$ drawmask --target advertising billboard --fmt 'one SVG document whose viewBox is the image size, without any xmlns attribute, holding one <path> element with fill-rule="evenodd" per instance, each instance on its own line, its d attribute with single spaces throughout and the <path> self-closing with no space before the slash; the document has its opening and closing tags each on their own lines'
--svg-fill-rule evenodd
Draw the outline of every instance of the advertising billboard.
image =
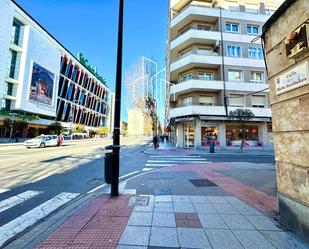
<svg viewBox="0 0 309 249">
<path fill-rule="evenodd" d="M 35 63 L 33 63 L 32 71 L 32 75 L 30 87 L 29 100 L 37 103 L 51 106 L 52 104 L 53 95 L 54 83 L 54 79 L 55 75 L 49 71 L 39 65 Z"/>
</svg>

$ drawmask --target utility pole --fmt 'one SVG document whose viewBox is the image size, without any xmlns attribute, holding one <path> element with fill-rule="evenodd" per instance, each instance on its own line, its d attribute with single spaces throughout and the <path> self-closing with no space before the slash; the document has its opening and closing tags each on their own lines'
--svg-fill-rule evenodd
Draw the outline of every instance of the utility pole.
<svg viewBox="0 0 309 249">
<path fill-rule="evenodd" d="M 117 57 L 116 76 L 115 99 L 114 125 L 113 142 L 113 164 L 111 182 L 111 196 L 118 196 L 119 174 L 119 163 L 120 141 L 120 127 L 121 105 L 121 93 L 122 71 L 122 55 L 123 33 L 123 16 L 124 0 L 119 0 L 119 10 L 118 33 Z"/>
</svg>

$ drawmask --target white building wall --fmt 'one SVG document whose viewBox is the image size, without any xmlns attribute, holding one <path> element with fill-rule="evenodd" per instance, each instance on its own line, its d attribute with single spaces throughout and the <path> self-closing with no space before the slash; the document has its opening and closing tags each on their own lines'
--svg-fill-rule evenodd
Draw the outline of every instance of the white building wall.
<svg viewBox="0 0 309 249">
<path fill-rule="evenodd" d="M 1 0 L 0 3 L 0 109 L 2 106 L 3 98 L 4 85 L 6 76 L 8 73 L 8 57 L 9 47 L 11 36 L 11 31 L 13 19 L 14 11 L 10 0 Z"/>
</svg>

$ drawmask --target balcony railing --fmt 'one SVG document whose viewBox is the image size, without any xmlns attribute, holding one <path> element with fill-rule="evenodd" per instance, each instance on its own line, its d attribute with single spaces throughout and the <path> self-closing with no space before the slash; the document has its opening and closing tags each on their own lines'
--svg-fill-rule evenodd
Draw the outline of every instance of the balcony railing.
<svg viewBox="0 0 309 249">
<path fill-rule="evenodd" d="M 207 107 L 212 106 L 223 106 L 215 103 L 209 103 L 194 101 L 191 102 L 178 104 L 176 107 L 172 108 L 171 109 L 183 107 L 192 106 L 209 106 Z"/>
<path fill-rule="evenodd" d="M 180 59 L 186 57 L 190 55 L 196 55 L 211 56 L 218 56 L 220 55 L 216 52 L 208 51 L 205 51 L 192 50 L 188 51 L 188 52 L 178 56 L 177 59 Z"/>
<path fill-rule="evenodd" d="M 188 4 L 179 11 L 175 13 L 174 14 L 172 20 L 177 16 L 183 12 L 187 9 L 192 6 L 193 7 L 198 7 L 213 8 L 220 8 L 218 7 L 212 7 L 214 2 L 216 2 L 216 0 L 212 0 L 214 1 L 208 2 L 210 3 L 209 6 L 196 4 L 192 4 L 192 2 Z"/>
<path fill-rule="evenodd" d="M 192 30 L 202 31 L 211 32 L 219 32 L 219 30 L 217 29 L 212 29 L 206 30 L 208 29 L 203 29 L 195 27 L 191 27 L 182 32 L 179 32 L 175 39 L 172 40 L 172 42 L 178 38 L 179 37 Z M 201 25 L 203 25 L 202 23 Z"/>
</svg>

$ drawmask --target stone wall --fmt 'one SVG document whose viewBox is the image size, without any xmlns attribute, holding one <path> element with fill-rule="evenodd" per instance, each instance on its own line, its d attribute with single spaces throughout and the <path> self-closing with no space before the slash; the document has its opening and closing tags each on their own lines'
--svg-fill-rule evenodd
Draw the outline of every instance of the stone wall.
<svg viewBox="0 0 309 249">
<path fill-rule="evenodd" d="M 268 74 L 270 89 L 270 96 L 273 119 L 273 137 L 275 149 L 276 160 L 279 206 L 280 214 L 282 223 L 292 230 L 300 235 L 305 240 L 309 241 L 309 154 L 309 81 L 306 85 L 281 94 L 276 94 L 275 79 L 280 75 L 288 71 L 298 64 L 303 63 L 309 60 L 309 53 L 308 51 L 293 59 L 288 58 L 286 55 L 285 42 L 286 36 L 299 27 L 308 19 L 309 15 L 308 0 L 296 0 L 270 27 L 265 34 L 264 38 L 268 69 Z"/>
</svg>

